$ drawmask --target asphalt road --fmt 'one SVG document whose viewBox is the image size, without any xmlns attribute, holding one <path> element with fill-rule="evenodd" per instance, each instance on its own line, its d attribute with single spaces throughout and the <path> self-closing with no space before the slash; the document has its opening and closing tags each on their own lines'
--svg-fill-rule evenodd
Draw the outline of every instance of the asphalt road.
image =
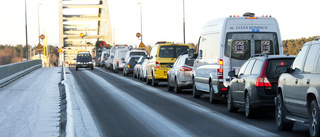
<svg viewBox="0 0 320 137">
<path fill-rule="evenodd" d="M 90 111 L 100 131 L 103 136 L 195 136 L 217 136 L 221 137 L 226 136 L 269 136 L 305 137 L 309 135 L 307 125 L 295 124 L 293 131 L 289 132 L 278 131 L 275 124 L 274 115 L 274 109 L 264 109 L 258 112 L 254 119 L 246 119 L 243 109 L 236 113 L 232 113 L 228 112 L 226 102 L 221 102 L 217 104 L 210 104 L 208 96 L 204 96 L 199 99 L 192 98 L 192 90 L 183 90 L 184 92 L 177 94 L 167 91 L 167 82 L 159 83 L 158 87 L 153 87 L 132 77 L 123 76 L 121 72 L 117 74 L 103 68 L 96 68 L 94 70 L 84 69 L 75 70 L 75 67 L 70 69 L 80 89 L 81 95 Z"/>
</svg>

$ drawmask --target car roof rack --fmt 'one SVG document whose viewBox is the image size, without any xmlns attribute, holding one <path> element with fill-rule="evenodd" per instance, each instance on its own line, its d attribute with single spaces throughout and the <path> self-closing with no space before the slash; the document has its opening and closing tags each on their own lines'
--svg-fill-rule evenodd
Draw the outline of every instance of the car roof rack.
<svg viewBox="0 0 320 137">
<path fill-rule="evenodd" d="M 263 56 L 268 57 L 268 54 L 266 53 L 262 53 L 258 54 L 255 54 L 250 57 L 262 57 Z"/>
</svg>

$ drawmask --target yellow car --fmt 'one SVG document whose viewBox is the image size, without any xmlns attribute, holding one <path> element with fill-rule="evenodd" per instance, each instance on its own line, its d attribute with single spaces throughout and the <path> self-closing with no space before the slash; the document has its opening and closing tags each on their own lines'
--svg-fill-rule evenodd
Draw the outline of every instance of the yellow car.
<svg viewBox="0 0 320 137">
<path fill-rule="evenodd" d="M 147 65 L 147 79 L 146 77 L 147 84 L 151 84 L 153 86 L 157 86 L 159 82 L 166 82 L 167 80 L 167 72 L 170 70 L 176 59 L 178 57 L 182 54 L 187 52 L 187 51 L 190 47 L 190 45 L 184 44 L 176 44 L 165 42 L 159 42 L 154 46 L 152 48 Z"/>
</svg>

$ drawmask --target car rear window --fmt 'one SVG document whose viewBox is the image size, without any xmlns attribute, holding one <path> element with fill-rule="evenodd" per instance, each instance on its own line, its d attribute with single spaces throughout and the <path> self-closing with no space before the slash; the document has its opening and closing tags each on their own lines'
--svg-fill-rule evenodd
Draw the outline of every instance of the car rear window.
<svg viewBox="0 0 320 137">
<path fill-rule="evenodd" d="M 159 57 L 168 58 L 177 58 L 179 56 L 183 53 L 187 51 L 188 48 L 189 50 L 189 47 L 187 46 L 161 46 L 160 49 L 159 53 Z"/>
<path fill-rule="evenodd" d="M 141 55 L 140 56 L 146 55 L 145 52 L 132 52 L 131 51 L 130 56 L 132 56 L 139 55 L 137 56 Z"/>
<path fill-rule="evenodd" d="M 134 65 L 137 64 L 138 61 L 140 57 L 132 57 L 131 59 L 130 57 L 129 63 L 130 65 Z"/>
<path fill-rule="evenodd" d="M 282 66 L 287 65 L 285 66 L 290 67 L 292 64 L 294 60 L 294 58 L 290 59 L 281 59 L 273 60 L 269 60 L 267 70 L 267 77 L 269 81 L 278 81 L 279 76 L 283 73 L 276 73 L 276 67 L 278 66 Z"/>
</svg>

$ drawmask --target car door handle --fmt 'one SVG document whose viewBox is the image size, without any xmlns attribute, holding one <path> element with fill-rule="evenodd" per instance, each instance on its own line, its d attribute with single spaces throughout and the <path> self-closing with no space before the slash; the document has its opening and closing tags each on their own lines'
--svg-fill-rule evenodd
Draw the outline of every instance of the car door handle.
<svg viewBox="0 0 320 137">
<path fill-rule="evenodd" d="M 310 82 L 310 79 L 307 79 L 307 84 L 311 83 Z"/>
<path fill-rule="evenodd" d="M 298 79 L 296 79 L 295 84 L 298 84 Z"/>
</svg>

